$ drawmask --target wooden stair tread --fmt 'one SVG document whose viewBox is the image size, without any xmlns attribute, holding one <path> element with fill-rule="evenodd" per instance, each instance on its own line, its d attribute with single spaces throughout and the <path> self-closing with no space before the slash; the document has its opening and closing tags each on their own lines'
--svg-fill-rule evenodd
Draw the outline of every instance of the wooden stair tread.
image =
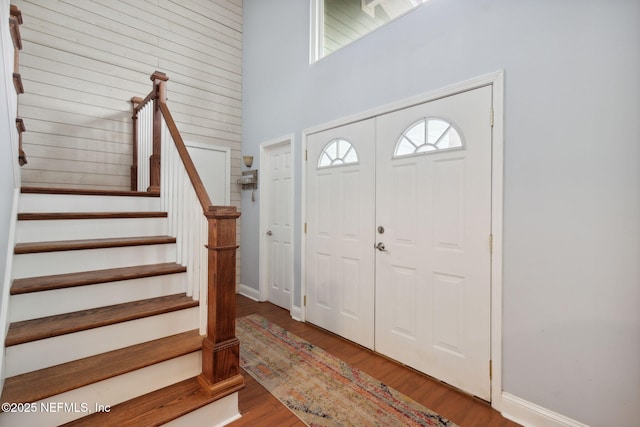
<svg viewBox="0 0 640 427">
<path fill-rule="evenodd" d="M 155 264 L 99 270 L 84 272 L 62 274 L 18 279 L 14 280 L 11 287 L 10 294 L 14 295 L 65 288 L 118 281 L 186 272 L 186 267 L 176 263 L 162 263 L 160 264 Z"/>
<path fill-rule="evenodd" d="M 160 197 L 159 193 L 131 191 L 117 191 L 111 190 L 89 189 L 54 188 L 42 187 L 21 187 L 21 193 L 36 194 L 56 194 L 79 195 L 117 196 L 148 197 Z"/>
<path fill-rule="evenodd" d="M 52 212 L 48 213 L 18 213 L 18 220 L 22 221 L 41 220 L 60 220 L 83 219 L 110 219 L 133 218 L 165 218 L 169 215 L 165 212 Z"/>
<path fill-rule="evenodd" d="M 197 329 L 112 351 L 12 377 L 6 379 L 1 398 L 2 402 L 33 402 L 139 369 L 177 357 L 185 355 L 202 349 L 202 338 Z"/>
<path fill-rule="evenodd" d="M 201 387 L 196 376 L 147 394 L 111 407 L 109 413 L 95 413 L 63 425 L 66 426 L 88 426 L 92 427 L 99 426 L 111 426 L 116 425 L 120 427 L 131 426 L 139 427 L 158 426 L 166 423 L 215 401 L 240 389 L 242 385 L 223 394 L 210 394 Z"/>
<path fill-rule="evenodd" d="M 119 304 L 29 320 L 11 323 L 5 342 L 5 346 L 10 346 L 100 327 L 137 319 L 189 308 L 198 306 L 199 302 L 183 294 L 176 294 Z"/>
<path fill-rule="evenodd" d="M 142 237 L 133 237 L 111 238 L 59 241 L 43 242 L 29 242 L 16 244 L 14 254 L 24 254 L 46 252 L 92 249 L 97 249 L 118 247 L 176 243 L 176 238 L 168 236 L 144 236 Z"/>
</svg>

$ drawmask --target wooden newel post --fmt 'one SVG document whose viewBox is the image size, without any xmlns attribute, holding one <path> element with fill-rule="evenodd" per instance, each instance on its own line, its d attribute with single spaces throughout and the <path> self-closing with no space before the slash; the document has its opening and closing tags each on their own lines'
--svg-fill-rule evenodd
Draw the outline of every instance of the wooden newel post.
<svg viewBox="0 0 640 427">
<path fill-rule="evenodd" d="M 132 116 L 133 125 L 132 144 L 132 152 L 133 156 L 131 170 L 131 176 L 130 187 L 131 191 L 138 191 L 138 124 L 138 115 L 137 108 L 143 101 L 143 99 L 138 97 L 132 97 L 131 99 L 133 115 Z"/>
<path fill-rule="evenodd" d="M 154 86 L 153 115 L 153 150 L 150 159 L 150 185 L 147 192 L 160 193 L 160 177 L 161 129 L 161 124 L 162 114 L 160 108 L 160 103 L 166 103 L 166 82 L 168 78 L 165 73 L 157 71 L 152 74 L 150 78 L 153 82 Z"/>
<path fill-rule="evenodd" d="M 239 341 L 235 334 L 235 328 L 236 308 L 235 304 L 236 272 L 236 252 L 238 247 L 236 241 L 236 220 L 240 216 L 235 207 L 228 207 L 211 207 L 205 214 L 208 219 L 208 262 L 209 266 L 208 281 L 207 337 L 203 340 L 202 360 L 203 366 L 201 374 L 198 378 L 201 385 L 211 394 L 227 395 L 241 389 L 244 385 L 244 380 L 240 373 L 239 358 Z"/>
</svg>

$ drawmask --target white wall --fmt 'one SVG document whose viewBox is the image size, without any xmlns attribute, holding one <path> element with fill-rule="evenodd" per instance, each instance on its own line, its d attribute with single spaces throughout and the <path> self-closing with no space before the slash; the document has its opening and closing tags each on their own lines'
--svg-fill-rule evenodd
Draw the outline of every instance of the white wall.
<svg viewBox="0 0 640 427">
<path fill-rule="evenodd" d="M 0 165 L 0 337 L 4 341 L 8 327 L 7 319 L 12 257 L 14 243 L 15 207 L 15 200 L 20 180 L 20 170 L 17 159 L 18 155 L 18 137 L 16 127 L 17 96 L 14 88 L 12 75 L 14 64 L 13 60 L 14 48 L 9 29 L 10 4 L 8 0 L 0 0 Z M 0 351 L 0 392 L 4 377 L 4 351 Z"/>
<path fill-rule="evenodd" d="M 302 129 L 501 69 L 505 72 L 504 260 L 503 391 L 567 417 L 593 426 L 633 426 L 640 417 L 640 183 L 640 5 L 637 0 L 536 1 L 532 0 L 432 0 L 419 9 L 313 65 L 308 65 L 309 2 L 294 0 L 244 0 L 243 93 L 243 153 L 259 158 L 259 143 L 294 132 L 298 146 Z M 243 284 L 258 289 L 258 217 L 260 201 L 253 202 L 243 193 L 242 240 Z M 300 262 L 301 184 L 298 178 L 295 188 L 296 304 L 300 303 Z M 299 179 L 303 167 L 298 157 L 294 170 Z"/>
</svg>

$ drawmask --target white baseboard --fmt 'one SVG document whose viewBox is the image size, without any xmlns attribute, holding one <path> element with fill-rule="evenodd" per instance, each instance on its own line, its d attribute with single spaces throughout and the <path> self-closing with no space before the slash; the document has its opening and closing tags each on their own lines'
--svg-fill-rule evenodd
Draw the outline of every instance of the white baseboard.
<svg viewBox="0 0 640 427">
<path fill-rule="evenodd" d="M 495 406 L 501 412 L 503 416 L 526 427 L 590 427 L 582 423 L 515 396 L 503 391 L 500 405 Z"/>
<path fill-rule="evenodd" d="M 260 294 L 259 290 L 253 288 L 243 284 L 239 284 L 238 287 L 238 293 L 242 295 L 255 301 L 260 302 Z"/>
<path fill-rule="evenodd" d="M 291 310 L 290 311 L 291 317 L 295 320 L 299 321 L 303 321 L 302 316 L 302 308 L 297 306 L 292 306 Z"/>
</svg>

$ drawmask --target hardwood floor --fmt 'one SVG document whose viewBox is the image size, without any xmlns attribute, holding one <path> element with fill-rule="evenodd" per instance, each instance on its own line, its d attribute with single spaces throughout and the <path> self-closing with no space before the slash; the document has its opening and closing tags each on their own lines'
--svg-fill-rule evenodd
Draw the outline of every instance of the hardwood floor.
<svg viewBox="0 0 640 427">
<path fill-rule="evenodd" d="M 410 397 L 416 401 L 463 427 L 516 427 L 520 425 L 504 418 L 487 403 L 462 393 L 440 382 L 381 356 L 310 324 L 296 321 L 291 318 L 289 312 L 269 303 L 258 303 L 238 294 L 237 299 L 237 318 L 257 313 L 302 338 L 320 347 Z M 243 417 L 229 425 L 234 427 L 245 426 L 305 426 L 302 422 L 249 375 L 243 371 L 246 386 L 239 394 L 239 408 Z"/>
</svg>

